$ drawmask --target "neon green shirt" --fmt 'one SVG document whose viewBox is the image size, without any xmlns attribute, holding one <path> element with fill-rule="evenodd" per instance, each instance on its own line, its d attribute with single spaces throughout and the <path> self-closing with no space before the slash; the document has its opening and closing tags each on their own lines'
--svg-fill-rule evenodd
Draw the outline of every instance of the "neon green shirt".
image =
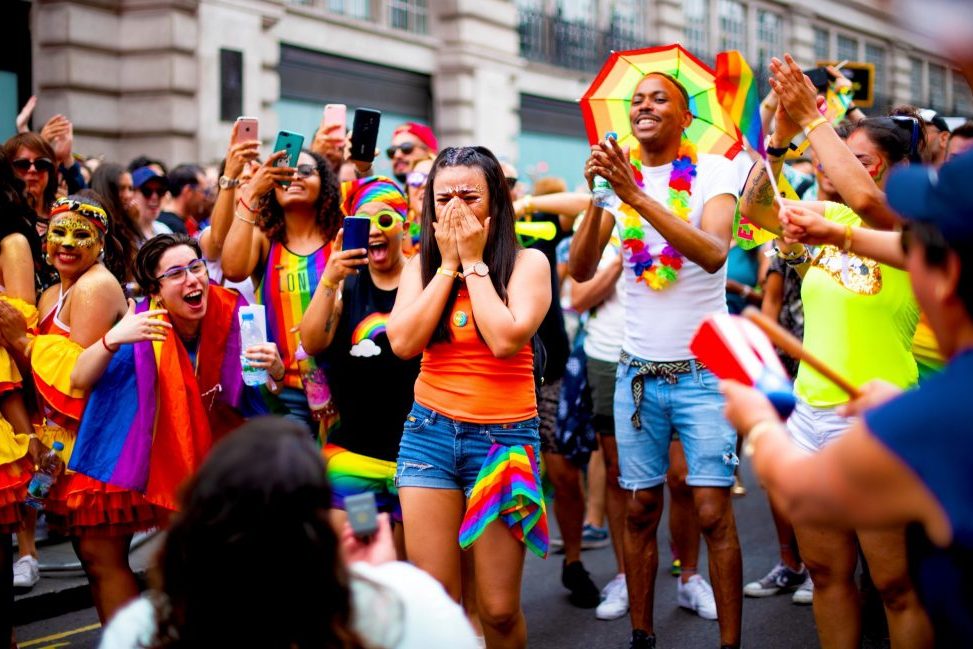
<svg viewBox="0 0 973 649">
<path fill-rule="evenodd" d="M 858 387 L 874 379 L 882 379 L 903 388 L 913 385 L 917 382 L 917 367 L 912 352 L 912 342 L 919 317 L 919 310 L 912 291 L 908 273 L 840 250 L 832 246 L 822 246 L 803 280 L 801 293 L 805 315 L 804 345 L 812 353 Z M 811 406 L 832 407 L 849 401 L 846 394 L 805 363 L 801 363 L 795 384 L 796 395 Z M 825 216 L 829 221 L 856 226 L 861 224 L 861 218 L 845 205 L 828 202 L 825 209 Z"/>
</svg>

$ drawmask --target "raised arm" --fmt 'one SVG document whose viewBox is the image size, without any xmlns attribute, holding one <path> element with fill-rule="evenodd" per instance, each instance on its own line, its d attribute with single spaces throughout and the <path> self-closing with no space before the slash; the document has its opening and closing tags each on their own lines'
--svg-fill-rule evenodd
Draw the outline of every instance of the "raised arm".
<svg viewBox="0 0 973 649">
<path fill-rule="evenodd" d="M 900 269 L 905 269 L 905 256 L 902 249 L 902 236 L 900 232 L 876 230 L 870 228 L 858 227 L 847 228 L 843 225 L 827 220 L 817 211 L 790 203 L 783 217 L 783 238 L 785 242 L 800 242 L 810 245 L 831 245 Z"/>
<path fill-rule="evenodd" d="M 306 353 L 313 355 L 320 353 L 329 347 L 333 340 L 342 311 L 342 303 L 340 299 L 341 283 L 350 275 L 360 272 L 369 272 L 367 268 L 367 249 L 342 250 L 343 236 L 343 229 L 339 229 L 338 233 L 332 246 L 332 250 L 322 277 L 306 310 L 300 324 L 300 338 Z"/>
<path fill-rule="evenodd" d="M 288 181 L 293 175 L 294 169 L 287 167 L 276 167 L 276 162 L 286 156 L 286 151 L 273 153 L 258 169 L 245 189 L 225 238 L 221 259 L 222 270 L 227 279 L 237 282 L 242 281 L 253 274 L 261 259 L 267 242 L 266 236 L 260 231 L 256 224 L 259 201 L 270 192 L 274 191 L 275 186 L 282 181 Z"/>
<path fill-rule="evenodd" d="M 234 188 L 221 189 L 212 212 L 210 227 L 199 240 L 205 259 L 216 260 L 221 257 L 226 236 L 233 221 L 234 210 L 239 207 L 236 203 L 236 192 Z M 259 151 L 259 141 L 245 141 L 230 145 L 226 154 L 223 175 L 227 178 L 238 181 L 247 164 L 258 157 Z M 231 137 L 231 143 L 235 139 L 240 122 L 236 122 L 233 127 Z"/>
<path fill-rule="evenodd" d="M 578 313 L 582 313 L 604 302 L 615 290 L 616 283 L 622 271 L 622 257 L 620 252 L 611 263 L 598 270 L 590 281 L 575 283 L 571 289 L 572 308 Z"/>
<path fill-rule="evenodd" d="M 851 151 L 840 138 L 829 123 L 823 119 L 817 108 L 816 93 L 813 86 L 790 55 L 785 55 L 785 60 L 772 59 L 771 68 L 773 75 L 769 81 L 791 118 L 803 129 L 808 129 L 808 139 L 826 173 L 845 203 L 871 227 L 886 230 L 894 228 L 900 224 L 900 219 L 888 206 L 883 192 Z"/>
</svg>

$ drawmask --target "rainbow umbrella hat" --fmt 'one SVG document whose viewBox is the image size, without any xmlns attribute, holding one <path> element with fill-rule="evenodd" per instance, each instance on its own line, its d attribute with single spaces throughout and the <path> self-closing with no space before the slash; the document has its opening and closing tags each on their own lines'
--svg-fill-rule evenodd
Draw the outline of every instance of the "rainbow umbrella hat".
<svg viewBox="0 0 973 649">
<path fill-rule="evenodd" d="M 723 155 L 731 159 L 742 149 L 742 137 L 739 130 L 722 108 L 717 95 L 714 71 L 679 44 L 612 53 L 580 101 L 589 142 L 594 145 L 609 132 L 617 132 L 619 144 L 634 151 L 639 143 L 632 134 L 629 113 L 632 96 L 637 86 L 646 75 L 653 72 L 666 73 L 679 81 L 687 90 L 689 97 L 689 109 L 695 118 L 686 132 L 687 136 L 696 146 L 699 153 Z"/>
</svg>

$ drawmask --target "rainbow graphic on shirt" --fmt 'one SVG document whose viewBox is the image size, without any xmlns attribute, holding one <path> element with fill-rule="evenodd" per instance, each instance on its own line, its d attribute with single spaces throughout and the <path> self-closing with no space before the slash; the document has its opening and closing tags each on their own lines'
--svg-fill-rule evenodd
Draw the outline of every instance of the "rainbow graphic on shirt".
<svg viewBox="0 0 973 649">
<path fill-rule="evenodd" d="M 257 293 L 258 302 L 267 306 L 268 339 L 277 344 L 282 358 L 287 369 L 284 382 L 287 387 L 302 388 L 299 370 L 295 355 L 298 345 L 299 333 L 290 331 L 299 325 L 324 272 L 331 246 L 325 245 L 309 255 L 296 255 L 279 242 L 273 242 L 269 251 L 265 273 Z"/>
<path fill-rule="evenodd" d="M 352 346 L 349 352 L 352 357 L 367 357 L 378 356 L 381 352 L 381 348 L 374 342 L 379 335 L 385 333 L 387 325 L 389 314 L 375 312 L 362 319 L 352 332 L 351 341 Z"/>
</svg>

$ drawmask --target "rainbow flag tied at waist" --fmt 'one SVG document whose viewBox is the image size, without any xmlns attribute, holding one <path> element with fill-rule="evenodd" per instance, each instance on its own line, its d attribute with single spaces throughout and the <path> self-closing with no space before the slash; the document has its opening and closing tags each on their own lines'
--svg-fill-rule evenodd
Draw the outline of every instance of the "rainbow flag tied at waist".
<svg viewBox="0 0 973 649">
<path fill-rule="evenodd" d="M 540 476 L 533 448 L 529 446 L 505 446 L 494 443 L 489 451 L 473 488 L 459 534 L 460 546 L 467 550 L 483 532 L 490 523 L 499 518 L 507 526 L 513 535 L 541 558 L 547 557 L 549 542 L 546 506 L 540 486 Z"/>
</svg>

